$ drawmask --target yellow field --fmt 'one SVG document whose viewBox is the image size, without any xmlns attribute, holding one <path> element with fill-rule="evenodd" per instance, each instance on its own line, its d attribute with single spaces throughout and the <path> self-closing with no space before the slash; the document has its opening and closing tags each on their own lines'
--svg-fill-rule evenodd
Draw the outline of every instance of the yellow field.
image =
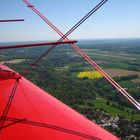
<svg viewBox="0 0 140 140">
<path fill-rule="evenodd" d="M 104 77 L 97 71 L 87 71 L 83 72 L 80 72 L 77 76 L 78 78 L 82 78 L 86 77 L 90 79 L 100 78 Z"/>
</svg>

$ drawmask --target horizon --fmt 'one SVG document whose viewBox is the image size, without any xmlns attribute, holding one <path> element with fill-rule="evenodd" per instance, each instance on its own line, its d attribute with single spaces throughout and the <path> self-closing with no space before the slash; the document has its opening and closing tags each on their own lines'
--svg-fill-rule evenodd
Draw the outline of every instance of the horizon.
<svg viewBox="0 0 140 140">
<path fill-rule="evenodd" d="M 77 40 L 81 40 L 86 39 L 86 40 L 97 39 L 95 40 L 104 39 L 115 39 L 136 38 L 140 38 L 140 18 L 136 18 L 140 16 L 140 7 L 139 9 L 140 2 L 139 0 L 135 0 L 135 3 L 130 0 L 124 1 L 119 0 L 117 1 L 109 1 L 104 5 L 90 18 L 80 27 L 73 33 L 69 37 L 72 41 L 73 39 Z M 15 42 L 30 41 L 43 40 L 41 41 L 48 40 L 58 40 L 60 37 L 55 33 L 36 15 L 21 1 L 16 1 L 18 0 L 12 1 L 6 0 L 0 2 L 0 7 L 1 11 L 0 14 L 1 19 L 24 18 L 26 21 L 19 23 L 0 23 L 1 34 L 0 35 L 0 42 Z M 88 1 L 83 0 L 71 1 L 67 1 L 61 0 L 60 2 L 47 0 L 47 1 L 43 0 L 39 2 L 34 0 L 29 0 L 33 5 L 59 28 L 65 33 L 82 17 L 98 3 L 100 2 L 100 0 L 96 0 L 92 2 L 88 0 Z M 69 8 L 67 7 L 69 4 Z M 10 10 L 10 15 L 9 13 Z"/>
<path fill-rule="evenodd" d="M 79 41 L 77 43 L 84 41 L 112 41 L 110 40 L 115 41 L 128 41 L 126 40 L 131 41 L 137 40 L 140 41 L 140 38 L 100 38 L 98 39 L 80 39 L 76 40 Z M 10 41 L 5 42 L 1 42 L 0 40 L 0 44 L 7 43 L 18 43 L 31 42 L 47 42 L 56 41 L 56 42 L 59 40 L 30 40 L 32 41 L 26 40 L 28 41 L 24 40 L 26 41 L 14 41 L 8 42 Z"/>
</svg>

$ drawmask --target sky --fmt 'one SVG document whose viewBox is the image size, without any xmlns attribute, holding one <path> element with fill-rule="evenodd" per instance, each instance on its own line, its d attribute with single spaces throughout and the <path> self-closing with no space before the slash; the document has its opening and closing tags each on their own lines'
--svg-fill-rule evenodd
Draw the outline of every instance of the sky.
<svg viewBox="0 0 140 140">
<path fill-rule="evenodd" d="M 108 2 L 104 5 L 86 21 L 72 33 L 69 37 L 69 39 L 102 39 L 125 38 L 140 38 L 140 0 L 108 0 Z M 21 41 L 50 40 L 56 40 L 60 38 L 58 34 L 56 33 L 41 19 L 29 8 L 26 6 L 22 0 L 0 0 L 0 19 L 12 19 L 21 18 L 26 20 L 24 22 L 16 23 L 0 23 L 0 42 L 10 42 Z M 64 33 L 65 33 L 74 25 L 86 14 L 98 3 L 102 0 L 27 0 L 30 2 L 46 17 L 59 29 Z"/>
</svg>

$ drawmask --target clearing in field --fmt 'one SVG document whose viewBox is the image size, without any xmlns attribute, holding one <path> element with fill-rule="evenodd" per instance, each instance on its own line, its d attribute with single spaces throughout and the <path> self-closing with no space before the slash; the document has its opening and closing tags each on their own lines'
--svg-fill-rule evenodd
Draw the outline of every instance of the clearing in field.
<svg viewBox="0 0 140 140">
<path fill-rule="evenodd" d="M 84 71 L 86 72 L 81 72 L 76 76 L 79 78 L 86 78 L 84 77 L 91 79 L 100 78 L 104 77 L 97 71 Z"/>
</svg>

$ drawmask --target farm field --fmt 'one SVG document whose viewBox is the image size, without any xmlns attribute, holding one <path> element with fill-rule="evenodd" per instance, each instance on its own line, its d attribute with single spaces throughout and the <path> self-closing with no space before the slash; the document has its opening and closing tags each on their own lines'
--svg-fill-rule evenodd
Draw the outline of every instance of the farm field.
<svg viewBox="0 0 140 140">
<path fill-rule="evenodd" d="M 128 108 L 128 111 L 125 111 L 120 109 L 116 107 L 112 107 L 114 106 L 112 105 L 111 105 L 111 101 L 109 105 L 105 103 L 108 102 L 104 99 L 100 97 L 101 98 L 97 98 L 94 103 L 95 103 L 95 107 L 97 107 L 99 109 L 104 109 L 105 108 L 109 114 L 113 115 L 114 116 L 121 114 L 122 115 L 127 116 L 128 119 L 130 119 L 134 117 L 136 120 L 139 120 L 140 115 L 138 114 L 130 114 L 129 111 L 131 112 L 132 110 Z M 113 105 L 113 101 L 112 103 Z"/>
<path fill-rule="evenodd" d="M 76 76 L 79 78 L 87 78 L 91 79 L 102 78 L 103 76 L 97 71 L 84 71 L 86 72 L 81 72 Z"/>
<path fill-rule="evenodd" d="M 136 75 L 140 76 L 140 72 L 136 71 L 127 70 L 121 69 L 104 69 L 106 73 L 107 73 L 112 77 L 119 77 L 131 75 Z"/>
<path fill-rule="evenodd" d="M 104 71 L 112 77 L 119 77 L 132 75 L 136 75 L 140 76 L 140 72 L 128 70 L 118 69 L 104 69 Z M 77 76 L 78 78 L 82 78 L 86 77 L 90 79 L 98 78 L 102 78 L 103 76 L 97 71 L 83 71 L 85 72 L 80 72 Z M 138 78 L 136 81 L 138 82 Z"/>
</svg>

